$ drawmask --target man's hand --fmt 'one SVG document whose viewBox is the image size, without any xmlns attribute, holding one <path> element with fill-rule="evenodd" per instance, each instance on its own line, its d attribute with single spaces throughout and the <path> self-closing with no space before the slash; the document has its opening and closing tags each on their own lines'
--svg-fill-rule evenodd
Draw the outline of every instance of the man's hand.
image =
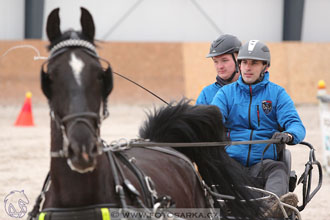
<svg viewBox="0 0 330 220">
<path fill-rule="evenodd" d="M 288 144 L 292 142 L 293 138 L 291 134 L 282 132 L 275 132 L 272 137 L 272 139 L 275 139 L 280 140 L 280 143 L 286 143 Z"/>
</svg>

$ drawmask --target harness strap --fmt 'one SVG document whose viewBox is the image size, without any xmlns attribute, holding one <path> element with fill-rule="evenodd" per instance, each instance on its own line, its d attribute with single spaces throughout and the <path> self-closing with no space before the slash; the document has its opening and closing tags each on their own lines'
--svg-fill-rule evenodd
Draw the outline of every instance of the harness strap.
<svg viewBox="0 0 330 220">
<path fill-rule="evenodd" d="M 114 219 L 159 219 L 157 218 L 153 218 L 155 212 L 149 210 L 145 210 L 145 215 L 140 215 L 142 210 L 138 210 L 134 207 L 129 206 L 128 209 L 108 208 L 91 208 L 87 210 L 81 210 L 70 211 L 70 209 L 63 208 L 56 210 L 48 210 L 41 213 L 35 218 L 32 220 L 71 220 L 75 219 L 84 220 L 111 220 L 112 214 Z M 185 220 L 175 214 L 167 211 L 168 210 L 162 210 L 158 213 L 166 213 L 166 216 L 172 216 L 171 219 L 176 220 Z"/>
<path fill-rule="evenodd" d="M 146 208 L 145 206 L 139 197 L 140 197 L 140 194 L 130 181 L 126 178 L 121 166 L 120 165 L 117 160 L 117 156 L 115 153 L 113 158 L 114 160 L 116 165 L 119 172 L 122 177 L 123 181 L 123 185 L 128 192 L 132 194 L 135 198 L 138 203 L 141 207 Z"/>
<path fill-rule="evenodd" d="M 75 118 L 84 117 L 88 117 L 93 118 L 99 120 L 99 115 L 93 112 L 78 112 L 80 113 L 75 113 L 68 115 L 67 115 L 62 118 L 62 122 L 64 123 L 71 120 Z"/>
<path fill-rule="evenodd" d="M 219 194 L 214 192 L 214 194 L 210 193 L 212 191 L 206 184 L 202 179 L 198 172 L 195 168 L 193 164 L 189 158 L 183 154 L 177 151 L 172 148 L 156 147 L 146 147 L 149 149 L 158 151 L 171 155 L 175 156 L 183 160 L 190 165 L 195 174 L 197 179 L 200 184 L 200 186 L 205 192 L 206 201 L 208 202 L 208 206 L 212 209 L 214 208 L 214 206 L 209 196 L 210 194 L 214 196 L 221 197 L 229 199 L 230 199 L 234 198 L 230 196 L 228 197 L 225 195 Z"/>
<path fill-rule="evenodd" d="M 35 219 L 38 214 L 39 212 L 40 214 L 40 205 L 42 201 L 44 198 L 45 192 L 46 192 L 49 185 L 51 181 L 50 178 L 50 174 L 48 171 L 48 173 L 45 180 L 43 184 L 42 190 L 38 197 L 37 198 L 34 206 L 31 212 L 28 213 L 28 215 L 27 220 L 30 220 Z"/>
<path fill-rule="evenodd" d="M 111 220 L 110 214 L 111 212 L 112 211 L 108 208 L 91 208 L 82 210 L 76 210 L 72 211 L 69 209 L 62 209 L 54 210 L 44 211 L 39 214 L 35 220 L 73 220 L 71 219 L 88 220 L 92 219 L 95 220 Z"/>
<path fill-rule="evenodd" d="M 218 193 L 217 191 L 214 191 L 205 183 L 193 164 L 189 158 L 185 155 L 169 147 L 168 148 L 160 147 L 146 147 L 149 149 L 158 151 L 171 155 L 175 156 L 183 160 L 190 165 L 196 176 L 200 184 L 200 187 L 204 190 L 205 194 L 205 198 L 211 211 L 214 211 L 214 201 L 212 197 L 214 197 L 217 199 L 222 199 L 233 200 L 236 198 L 235 197 Z"/>
<path fill-rule="evenodd" d="M 146 182 L 146 176 L 135 164 L 130 162 L 128 158 L 126 156 L 119 152 L 116 152 L 116 154 L 123 163 L 134 173 L 138 180 L 142 189 L 143 196 L 145 201 L 146 201 L 148 207 L 153 207 L 154 201 L 153 196 L 149 190 L 148 191 L 148 186 Z"/>
<path fill-rule="evenodd" d="M 167 148 L 161 147 L 147 147 L 147 149 L 153 150 L 165 153 L 170 155 L 175 156 L 185 161 L 191 167 L 195 174 L 197 178 L 198 179 L 201 186 L 203 188 L 205 184 L 201 178 L 199 174 L 196 170 L 193 164 L 189 158 L 183 154 L 177 151 L 172 148 L 168 147 Z"/>
<path fill-rule="evenodd" d="M 119 178 L 118 172 L 116 168 L 117 165 L 116 164 L 113 153 L 112 151 L 108 151 L 107 153 L 110 164 L 112 171 L 114 179 L 116 192 L 119 196 L 122 208 L 127 208 L 127 205 L 125 199 L 125 195 L 123 187 L 120 183 Z"/>
</svg>

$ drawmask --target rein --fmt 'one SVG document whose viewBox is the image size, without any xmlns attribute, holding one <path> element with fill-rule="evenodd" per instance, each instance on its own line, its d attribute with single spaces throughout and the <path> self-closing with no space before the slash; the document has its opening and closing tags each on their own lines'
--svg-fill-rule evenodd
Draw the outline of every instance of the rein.
<svg viewBox="0 0 330 220">
<path fill-rule="evenodd" d="M 67 48 L 72 47 L 80 47 L 86 49 L 85 52 L 98 59 L 103 61 L 103 62 L 107 63 L 108 66 L 110 66 L 109 62 L 105 59 L 99 56 L 94 45 L 91 43 L 87 41 L 79 39 L 69 39 L 56 44 L 50 51 L 50 56 L 46 62 L 45 63 L 49 61 L 51 59 L 64 52 Z M 147 92 L 166 104 L 169 105 L 169 103 L 153 92 L 136 82 L 130 79 L 122 74 L 113 71 L 113 75 L 114 74 L 134 84 Z"/>
<path fill-rule="evenodd" d="M 111 143 L 109 147 L 103 149 L 103 151 L 113 150 L 114 151 L 119 150 L 123 150 L 136 147 L 216 147 L 232 145 L 238 145 L 259 144 L 273 144 L 280 143 L 280 140 L 276 139 L 261 140 L 247 141 L 235 141 L 213 142 L 205 142 L 183 143 L 172 143 L 152 142 L 147 140 L 139 139 L 133 139 L 129 141 L 125 139 L 120 139 L 119 141 L 115 141 Z"/>
<path fill-rule="evenodd" d="M 150 94 L 162 101 L 164 103 L 168 105 L 170 104 L 167 102 L 159 96 L 154 93 L 148 89 L 139 84 L 123 75 L 119 73 L 115 72 L 112 72 L 118 76 L 122 77 L 123 78 L 132 83 L 148 92 Z"/>
</svg>

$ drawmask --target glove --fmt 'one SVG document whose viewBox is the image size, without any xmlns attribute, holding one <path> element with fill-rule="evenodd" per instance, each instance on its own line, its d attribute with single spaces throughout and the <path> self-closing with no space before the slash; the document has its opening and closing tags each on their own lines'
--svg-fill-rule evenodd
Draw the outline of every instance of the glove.
<svg viewBox="0 0 330 220">
<path fill-rule="evenodd" d="M 287 144 L 292 142 L 293 138 L 291 134 L 282 132 L 275 132 L 272 137 L 272 139 L 280 140 L 280 143 L 287 143 Z"/>
</svg>

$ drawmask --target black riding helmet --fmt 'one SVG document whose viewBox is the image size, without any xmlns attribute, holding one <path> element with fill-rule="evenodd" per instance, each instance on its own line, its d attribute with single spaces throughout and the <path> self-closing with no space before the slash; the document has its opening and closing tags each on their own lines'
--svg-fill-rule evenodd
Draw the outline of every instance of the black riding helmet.
<svg viewBox="0 0 330 220">
<path fill-rule="evenodd" d="M 235 64 L 235 70 L 232 74 L 229 79 L 225 80 L 221 79 L 225 85 L 226 84 L 227 84 L 231 82 L 231 81 L 234 77 L 239 71 L 239 67 L 234 55 L 235 52 L 238 53 L 241 46 L 241 41 L 235 36 L 228 34 L 223 34 L 212 43 L 210 49 L 209 53 L 206 57 L 208 58 L 217 56 L 225 54 L 231 54 Z"/>
<path fill-rule="evenodd" d="M 214 41 L 213 42 L 211 45 L 209 54 L 206 56 L 207 58 L 217 56 L 224 54 L 231 54 L 236 52 L 238 53 L 241 46 L 241 42 L 239 41 L 237 37 L 229 34 L 226 34 L 222 35 Z"/>
</svg>

